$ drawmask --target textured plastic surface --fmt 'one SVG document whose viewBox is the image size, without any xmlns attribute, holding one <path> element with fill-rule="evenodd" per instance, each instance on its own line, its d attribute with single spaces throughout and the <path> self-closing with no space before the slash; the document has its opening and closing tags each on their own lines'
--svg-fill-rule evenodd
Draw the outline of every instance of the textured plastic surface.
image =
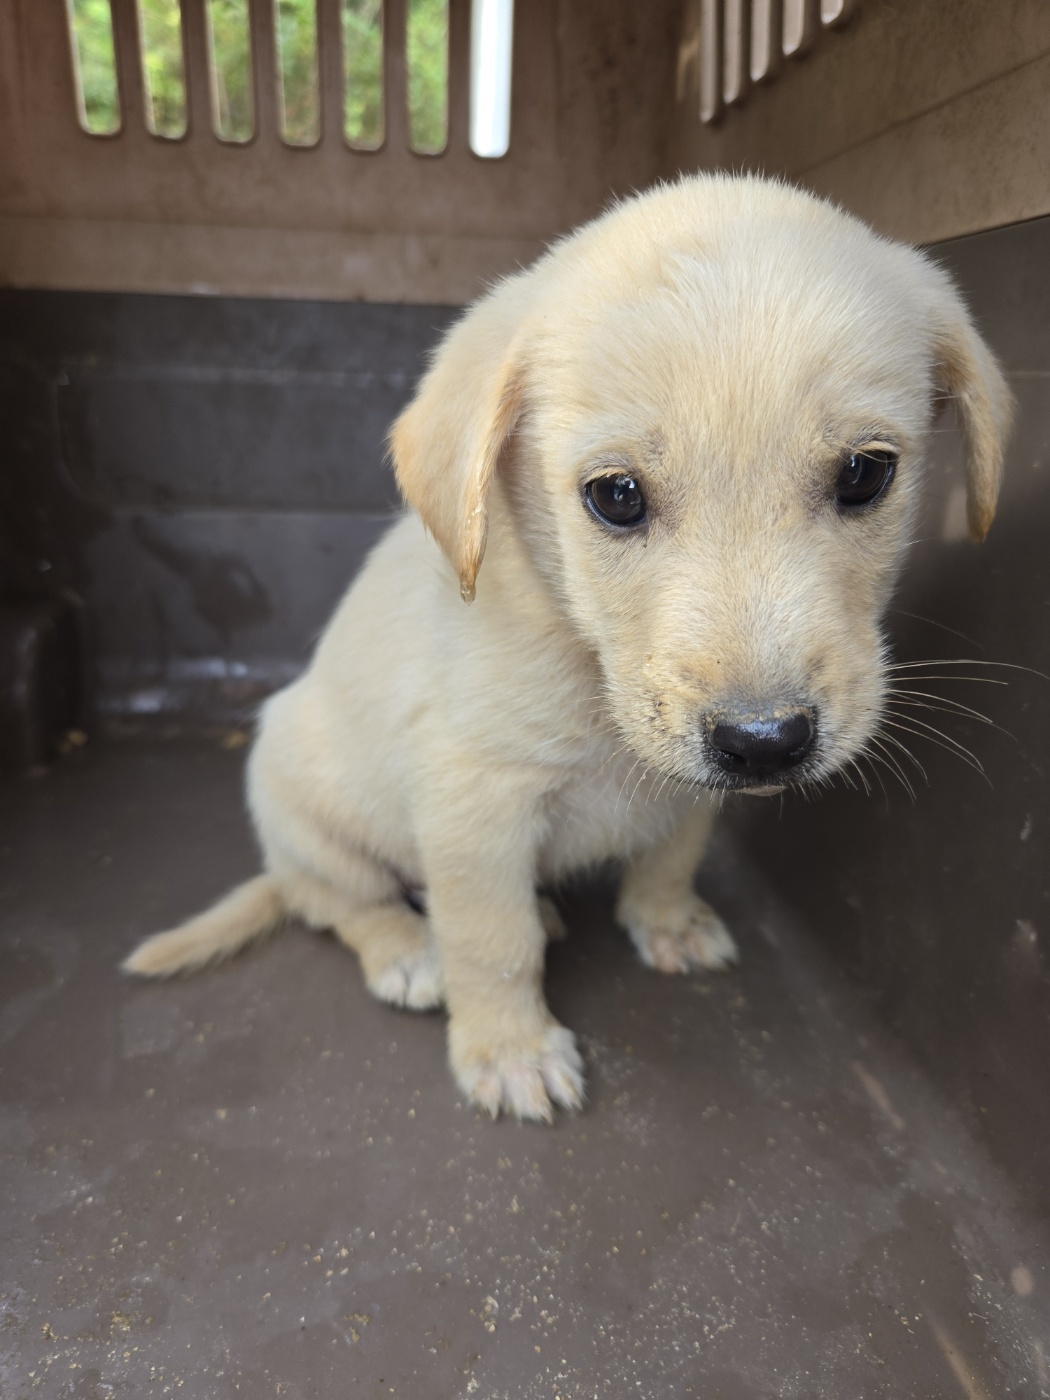
<svg viewBox="0 0 1050 1400">
<path fill-rule="evenodd" d="M 600 886 L 580 887 L 564 904 L 570 937 L 550 950 L 548 985 L 554 1012 L 580 1034 L 591 1085 L 587 1111 L 548 1128 L 488 1122 L 461 1106 L 444 1063 L 443 1018 L 392 1011 L 369 999 L 352 956 L 330 939 L 293 927 L 232 963 L 192 979 L 151 986 L 118 977 L 114 966 L 140 933 L 175 922 L 256 868 L 239 792 L 242 755 L 200 742 L 87 747 L 43 782 L 9 785 L 0 798 L 0 1034 L 2 1038 L 0 1380 L 5 1398 L 178 1394 L 217 1400 L 237 1397 L 575 1397 L 821 1400 L 1024 1400 L 1047 1393 L 1050 1241 L 955 1111 L 901 1055 L 850 988 L 724 842 L 713 855 L 703 887 L 741 937 L 741 970 L 708 979 L 667 977 L 639 966 Z"/>
</svg>

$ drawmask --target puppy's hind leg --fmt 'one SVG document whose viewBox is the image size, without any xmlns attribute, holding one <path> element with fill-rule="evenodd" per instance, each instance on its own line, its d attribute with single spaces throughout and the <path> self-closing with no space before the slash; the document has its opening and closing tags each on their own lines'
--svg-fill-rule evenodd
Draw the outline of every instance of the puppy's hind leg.
<svg viewBox="0 0 1050 1400">
<path fill-rule="evenodd" d="M 444 990 L 440 959 L 425 916 L 411 908 L 395 875 L 379 863 L 361 852 L 339 852 L 336 870 L 338 882 L 301 869 L 283 874 L 282 887 L 289 908 L 313 925 L 331 928 L 341 942 L 357 954 L 368 990 L 378 999 L 392 1005 L 417 1010 L 433 1009 L 443 1004 Z"/>
<path fill-rule="evenodd" d="M 425 917 L 401 902 L 354 909 L 332 926 L 340 941 L 357 953 L 368 988 L 376 998 L 394 1006 L 415 1010 L 428 1010 L 440 1007 L 444 1001 L 444 986 L 440 958 Z"/>
</svg>

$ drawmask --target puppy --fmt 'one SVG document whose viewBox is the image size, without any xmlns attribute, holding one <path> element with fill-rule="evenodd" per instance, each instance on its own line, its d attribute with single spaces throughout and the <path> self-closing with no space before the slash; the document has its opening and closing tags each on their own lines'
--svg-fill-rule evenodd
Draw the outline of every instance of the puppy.
<svg viewBox="0 0 1050 1400">
<path fill-rule="evenodd" d="M 616 857 L 625 867 L 616 913 L 645 964 L 669 973 L 722 968 L 737 958 L 733 939 L 691 884 L 712 823 L 712 794 L 821 782 L 863 753 L 884 705 L 886 646 L 879 626 L 917 513 L 926 440 L 938 397 L 953 397 L 967 441 L 969 525 L 976 540 L 987 532 L 995 507 L 1011 403 L 1002 377 L 947 276 L 920 253 L 878 237 L 856 220 L 795 189 L 758 179 L 701 175 L 619 204 L 484 297 L 450 332 L 390 438 L 397 478 L 410 507 L 369 558 L 334 616 L 305 675 L 265 704 L 248 768 L 248 800 L 266 871 L 181 928 L 149 938 L 123 964 L 133 974 L 170 975 L 232 953 L 288 915 L 334 931 L 358 956 L 371 993 L 397 1007 L 448 1007 L 451 1068 L 465 1097 L 488 1112 L 542 1120 L 583 1102 L 583 1068 L 571 1033 L 551 1016 L 541 991 L 545 941 L 552 918 L 536 892 L 585 867 Z"/>
</svg>

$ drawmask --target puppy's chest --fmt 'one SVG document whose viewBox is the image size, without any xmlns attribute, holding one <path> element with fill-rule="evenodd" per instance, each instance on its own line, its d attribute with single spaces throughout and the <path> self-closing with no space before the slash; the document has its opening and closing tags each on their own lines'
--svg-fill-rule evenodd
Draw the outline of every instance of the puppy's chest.
<svg viewBox="0 0 1050 1400">
<path fill-rule="evenodd" d="M 624 857 L 668 837 L 696 795 L 646 767 L 642 761 L 616 752 L 595 754 L 593 762 L 571 767 L 549 801 L 549 832 L 541 853 L 541 874 L 553 878 L 608 859 Z"/>
</svg>

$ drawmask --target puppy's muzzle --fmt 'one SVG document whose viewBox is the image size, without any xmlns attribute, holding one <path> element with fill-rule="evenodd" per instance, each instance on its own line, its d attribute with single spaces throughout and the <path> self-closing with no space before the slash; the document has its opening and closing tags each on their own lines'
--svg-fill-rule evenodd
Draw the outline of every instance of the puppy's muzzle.
<svg viewBox="0 0 1050 1400">
<path fill-rule="evenodd" d="M 778 709 L 769 713 L 725 713 L 707 720 L 709 758 L 714 766 L 742 786 L 781 780 L 801 765 L 814 749 L 816 741 L 816 716 L 812 710 L 786 710 Z"/>
</svg>

